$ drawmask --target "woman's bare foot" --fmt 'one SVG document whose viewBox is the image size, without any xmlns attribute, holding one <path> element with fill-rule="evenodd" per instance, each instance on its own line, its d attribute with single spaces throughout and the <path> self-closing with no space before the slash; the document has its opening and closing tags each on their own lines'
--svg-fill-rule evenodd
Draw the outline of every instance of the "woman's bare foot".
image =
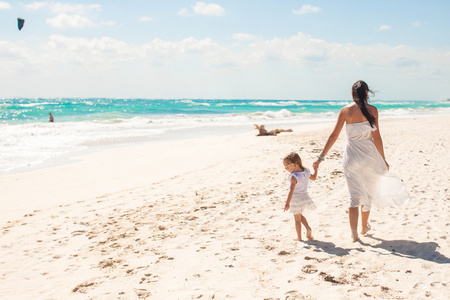
<svg viewBox="0 0 450 300">
<path fill-rule="evenodd" d="M 297 238 L 292 240 L 297 241 L 303 242 L 304 241 L 300 238 Z"/>
<path fill-rule="evenodd" d="M 352 239 L 353 243 L 354 243 L 359 240 L 359 239 L 358 235 L 357 230 L 352 230 Z"/>
<path fill-rule="evenodd" d="M 367 223 L 367 226 L 362 228 L 361 234 L 364 235 L 366 235 L 371 229 L 371 227 L 369 223 Z"/>
<path fill-rule="evenodd" d="M 314 238 L 312 235 L 312 231 L 311 229 L 307 229 L 307 231 L 306 236 L 308 240 L 313 240 Z"/>
</svg>

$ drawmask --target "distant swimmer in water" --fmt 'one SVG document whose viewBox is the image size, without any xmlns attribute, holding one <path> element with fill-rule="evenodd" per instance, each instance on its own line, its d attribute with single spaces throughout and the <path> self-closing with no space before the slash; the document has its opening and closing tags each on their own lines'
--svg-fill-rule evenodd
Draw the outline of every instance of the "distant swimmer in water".
<svg viewBox="0 0 450 300">
<path fill-rule="evenodd" d="M 259 131 L 259 134 L 256 136 L 275 136 L 279 133 L 284 132 L 292 132 L 292 129 L 286 129 L 288 130 L 282 129 L 276 129 L 268 131 L 265 129 L 265 125 L 261 125 L 259 126 L 256 124 L 254 124 L 255 128 Z"/>
<path fill-rule="evenodd" d="M 52 114 L 53 113 L 49 113 L 49 122 L 54 122 L 54 118 Z"/>
</svg>

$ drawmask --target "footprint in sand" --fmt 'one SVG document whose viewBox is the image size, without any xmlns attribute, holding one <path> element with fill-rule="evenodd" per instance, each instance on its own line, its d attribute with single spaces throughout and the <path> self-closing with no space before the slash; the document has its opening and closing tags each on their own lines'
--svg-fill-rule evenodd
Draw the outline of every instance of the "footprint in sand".
<svg viewBox="0 0 450 300">
<path fill-rule="evenodd" d="M 147 291 L 149 290 L 143 289 L 135 289 L 135 292 L 139 299 L 140 298 L 145 299 L 151 296 L 151 292 Z"/>
<path fill-rule="evenodd" d="M 303 266 L 302 270 L 304 273 L 311 274 L 318 272 L 318 268 L 316 266 L 312 265 L 306 265 L 304 266 Z"/>
<path fill-rule="evenodd" d="M 81 293 L 86 294 L 89 287 L 90 288 L 91 288 L 98 284 L 94 282 L 83 282 L 75 287 L 72 291 L 74 293 Z"/>
<path fill-rule="evenodd" d="M 287 296 L 283 299 L 290 300 L 307 299 L 314 299 L 310 297 L 312 296 L 306 295 L 306 296 L 296 290 L 292 290 L 285 293 L 285 296 Z"/>
</svg>

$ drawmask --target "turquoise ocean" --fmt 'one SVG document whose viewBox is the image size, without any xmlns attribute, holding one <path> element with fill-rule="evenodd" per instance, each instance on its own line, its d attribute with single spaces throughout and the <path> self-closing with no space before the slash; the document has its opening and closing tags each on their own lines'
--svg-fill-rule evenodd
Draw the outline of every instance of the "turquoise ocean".
<svg viewBox="0 0 450 300">
<path fill-rule="evenodd" d="M 340 109 L 351 101 L 303 100 L 254 100 L 186 99 L 112 99 L 98 98 L 80 99 L 13 98 L 0 100 L 0 174 L 25 167 L 38 165 L 49 159 L 95 148 L 140 142 L 160 141 L 169 137 L 173 139 L 254 131 L 253 124 L 264 124 L 270 129 L 276 127 L 298 126 L 320 122 L 334 122 Z M 439 115 L 450 115 L 450 101 L 370 101 L 379 109 L 380 119 L 430 116 Z M 54 115 L 55 123 L 49 123 L 49 111 Z"/>
</svg>

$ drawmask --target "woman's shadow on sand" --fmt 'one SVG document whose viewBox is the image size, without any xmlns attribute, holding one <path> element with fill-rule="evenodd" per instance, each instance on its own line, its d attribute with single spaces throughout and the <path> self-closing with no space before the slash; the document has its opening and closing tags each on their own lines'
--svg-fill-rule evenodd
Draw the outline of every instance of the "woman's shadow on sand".
<svg viewBox="0 0 450 300">
<path fill-rule="evenodd" d="M 359 241 L 361 245 L 368 246 L 377 249 L 377 248 L 387 250 L 391 254 L 402 257 L 416 259 L 421 259 L 441 264 L 446 264 L 450 263 L 450 259 L 436 250 L 441 246 L 435 242 L 429 242 L 419 243 L 414 241 L 402 240 L 384 240 L 379 238 L 373 237 L 371 234 L 366 236 L 381 243 L 372 245 Z"/>
<path fill-rule="evenodd" d="M 377 238 L 371 235 L 365 236 L 381 243 L 373 245 L 365 243 L 360 240 L 357 243 L 364 246 L 374 248 L 372 251 L 377 251 L 374 249 L 383 249 L 389 251 L 389 254 L 395 255 L 401 257 L 415 259 L 421 259 L 442 264 L 446 264 L 450 263 L 450 259 L 436 250 L 441 246 L 435 242 L 431 242 L 419 243 L 414 241 L 402 240 L 394 240 L 390 241 Z M 347 249 L 338 247 L 333 243 L 314 240 L 308 242 L 308 245 L 316 247 L 312 250 L 318 252 L 322 251 L 330 254 L 340 256 L 346 256 L 353 250 L 362 252 L 367 251 L 360 248 L 353 248 Z M 380 253 L 381 254 L 387 255 L 385 253 Z"/>
</svg>

